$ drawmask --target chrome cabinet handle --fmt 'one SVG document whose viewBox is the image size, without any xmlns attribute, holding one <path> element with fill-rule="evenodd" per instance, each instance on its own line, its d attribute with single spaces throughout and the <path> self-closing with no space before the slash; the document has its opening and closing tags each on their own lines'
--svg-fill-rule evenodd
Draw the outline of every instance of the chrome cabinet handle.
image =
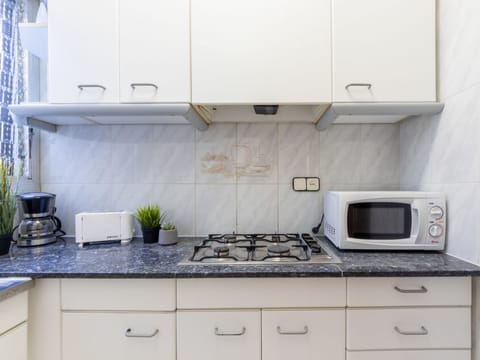
<svg viewBox="0 0 480 360">
<path fill-rule="evenodd" d="M 426 335 L 428 334 L 428 330 L 423 326 L 420 327 L 421 330 L 419 331 L 403 331 L 396 326 L 395 325 L 394 329 L 396 332 L 402 335 Z"/>
<path fill-rule="evenodd" d="M 158 90 L 158 86 L 156 84 L 150 83 L 131 83 L 130 85 L 133 90 L 135 90 L 136 87 L 152 87 Z"/>
<path fill-rule="evenodd" d="M 281 335 L 306 335 L 309 331 L 308 326 L 304 326 L 303 330 L 297 331 L 292 331 L 282 330 L 280 326 L 277 326 L 276 328 L 278 333 Z"/>
<path fill-rule="evenodd" d="M 397 287 L 399 286 L 394 286 L 394 289 L 399 292 L 402 293 L 424 293 L 428 292 L 428 289 L 424 286 L 423 285 L 418 289 L 404 289 Z"/>
<path fill-rule="evenodd" d="M 246 332 L 246 328 L 242 326 L 242 330 L 238 332 L 232 331 L 222 331 L 217 327 L 215 327 L 214 332 L 216 336 L 241 336 L 245 334 Z"/>
<path fill-rule="evenodd" d="M 135 338 L 151 338 L 156 336 L 159 332 L 159 330 L 157 329 L 151 334 L 138 334 L 132 333 L 132 330 L 133 329 L 129 328 L 125 331 L 125 335 L 126 337 Z"/>
<path fill-rule="evenodd" d="M 350 83 L 345 86 L 345 89 L 348 91 L 350 87 L 367 87 L 368 91 L 369 90 L 372 88 L 372 84 L 370 83 Z"/>
<path fill-rule="evenodd" d="M 86 88 L 101 88 L 104 92 L 106 89 L 106 87 L 102 85 L 94 84 L 82 84 L 84 85 L 79 85 L 77 86 L 79 90 L 83 91 Z"/>
</svg>

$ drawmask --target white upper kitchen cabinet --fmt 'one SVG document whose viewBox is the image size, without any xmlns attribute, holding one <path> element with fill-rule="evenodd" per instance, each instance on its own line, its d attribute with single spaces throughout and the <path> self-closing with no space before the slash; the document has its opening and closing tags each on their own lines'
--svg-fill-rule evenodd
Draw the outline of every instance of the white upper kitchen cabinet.
<svg viewBox="0 0 480 360">
<path fill-rule="evenodd" d="M 436 24 L 436 7 L 435 0 L 333 0 L 333 27 L 333 102 L 423 102 L 436 101 L 436 44 L 435 40 Z"/>
<path fill-rule="evenodd" d="M 213 0 L 191 0 L 192 52 L 192 103 L 197 104 L 300 104 L 331 102 L 331 0 L 247 0 L 235 1 Z"/>
<path fill-rule="evenodd" d="M 189 11 L 189 0 L 120 0 L 119 5 L 120 68 L 120 102 L 190 102 L 190 88 Z"/>
<path fill-rule="evenodd" d="M 190 102 L 189 8 L 189 0 L 87 0 L 83 1 L 71 0 L 50 0 L 49 8 L 49 103 L 79 103 Z"/>
<path fill-rule="evenodd" d="M 81 0 L 49 0 L 48 58 L 48 102 L 53 103 L 87 103 L 118 102 L 119 98 L 118 85 L 119 78 L 118 59 L 118 0 Z"/>
</svg>

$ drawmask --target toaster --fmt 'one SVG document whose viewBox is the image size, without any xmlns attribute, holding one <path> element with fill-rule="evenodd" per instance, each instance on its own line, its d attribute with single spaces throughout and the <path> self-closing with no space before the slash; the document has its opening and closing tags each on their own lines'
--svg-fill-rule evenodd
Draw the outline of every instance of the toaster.
<svg viewBox="0 0 480 360">
<path fill-rule="evenodd" d="M 83 212 L 75 215 L 75 231 L 76 243 L 81 247 L 86 244 L 105 242 L 120 241 L 122 244 L 129 243 L 132 239 L 134 232 L 134 218 L 133 213 L 125 211 L 119 212 Z"/>
</svg>

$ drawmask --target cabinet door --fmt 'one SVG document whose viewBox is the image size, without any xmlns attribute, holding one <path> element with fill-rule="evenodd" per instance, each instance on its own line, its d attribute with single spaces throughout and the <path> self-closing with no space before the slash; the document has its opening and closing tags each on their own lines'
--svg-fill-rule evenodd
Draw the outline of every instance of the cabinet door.
<svg viewBox="0 0 480 360">
<path fill-rule="evenodd" d="M 100 1 L 92 0 L 49 0 L 49 52 L 48 75 L 49 79 L 48 88 L 50 103 L 77 103 L 118 102 L 118 8 L 117 0 L 104 0 Z"/>
<path fill-rule="evenodd" d="M 175 313 L 166 314 L 158 313 L 81 313 L 69 312 L 62 315 L 63 335 L 62 342 L 63 360 L 104 360 L 108 359 L 123 360 L 175 360 Z"/>
<path fill-rule="evenodd" d="M 25 323 L 7 332 L 0 337 L 0 358 L 7 360 L 27 360 L 27 324 Z"/>
<path fill-rule="evenodd" d="M 436 68 L 435 35 L 436 24 L 435 15 L 435 0 L 334 0 L 333 5 L 333 101 L 343 102 L 358 101 L 372 101 L 395 102 L 408 101 L 419 102 L 436 100 Z"/>
<path fill-rule="evenodd" d="M 191 0 L 192 32 L 192 102 L 216 104 L 223 103 L 308 103 L 329 102 L 331 98 L 331 9 L 330 0 L 249 0 L 235 1 L 213 0 Z"/>
<path fill-rule="evenodd" d="M 345 310 L 336 310 L 300 311 L 274 311 L 266 310 L 262 311 L 262 360 L 289 360 L 293 359 L 304 360 L 326 359 L 333 360 L 343 360 L 345 357 Z"/>
<path fill-rule="evenodd" d="M 189 0 L 121 0 L 119 6 L 120 75 L 120 102 L 190 102 L 189 10 Z"/>
<path fill-rule="evenodd" d="M 261 354 L 260 311 L 177 311 L 177 359 L 180 360 L 260 360 Z"/>
</svg>

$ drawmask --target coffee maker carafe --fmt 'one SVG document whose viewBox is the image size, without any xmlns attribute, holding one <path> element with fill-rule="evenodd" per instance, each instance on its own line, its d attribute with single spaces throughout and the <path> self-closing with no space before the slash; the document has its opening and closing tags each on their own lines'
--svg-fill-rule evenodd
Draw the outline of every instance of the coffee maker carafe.
<svg viewBox="0 0 480 360">
<path fill-rule="evenodd" d="M 57 241 L 57 233 L 65 234 L 61 230 L 61 221 L 54 214 L 56 210 L 55 205 L 56 194 L 41 192 L 29 192 L 16 196 L 19 220 L 17 246 L 22 247 L 26 247 L 50 244 Z"/>
</svg>

